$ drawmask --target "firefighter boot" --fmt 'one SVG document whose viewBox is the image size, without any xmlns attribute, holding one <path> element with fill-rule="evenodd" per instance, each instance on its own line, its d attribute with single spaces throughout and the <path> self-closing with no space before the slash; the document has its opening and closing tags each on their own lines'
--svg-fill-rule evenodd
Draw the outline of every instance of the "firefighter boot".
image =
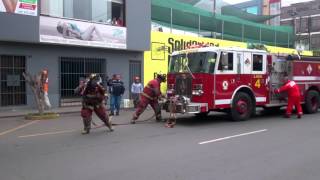
<svg viewBox="0 0 320 180">
<path fill-rule="evenodd" d="M 110 121 L 109 119 L 105 121 L 105 125 L 109 128 L 110 132 L 113 132 L 114 130 L 112 126 L 112 124 L 111 119 Z"/>
<path fill-rule="evenodd" d="M 138 119 L 138 116 L 134 113 L 132 118 L 130 122 L 131 124 L 135 124 L 137 119 Z"/>
<path fill-rule="evenodd" d="M 91 133 L 90 132 L 90 128 L 84 128 L 81 133 L 83 134 L 83 135 Z"/>
<path fill-rule="evenodd" d="M 87 119 L 83 119 L 84 128 L 81 133 L 84 134 L 89 134 L 90 132 L 91 126 L 90 122 L 91 124 L 91 119 L 89 118 Z"/>
<path fill-rule="evenodd" d="M 163 122 L 163 120 L 161 114 L 157 114 L 159 115 L 156 115 L 156 121 L 159 122 Z"/>
<path fill-rule="evenodd" d="M 300 119 L 302 117 L 302 113 L 298 113 L 297 118 Z"/>
</svg>

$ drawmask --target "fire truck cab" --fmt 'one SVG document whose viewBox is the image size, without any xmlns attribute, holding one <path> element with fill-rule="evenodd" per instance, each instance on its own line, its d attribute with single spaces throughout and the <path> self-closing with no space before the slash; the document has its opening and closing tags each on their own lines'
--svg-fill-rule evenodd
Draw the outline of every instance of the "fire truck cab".
<svg viewBox="0 0 320 180">
<path fill-rule="evenodd" d="M 314 113 L 318 110 L 320 102 L 319 91 L 320 93 L 320 58 L 302 58 L 298 56 L 277 56 L 262 50 L 249 49 L 233 47 L 229 48 L 219 47 L 202 47 L 173 52 L 170 59 L 167 80 L 167 97 L 175 97 L 179 100 L 176 108 L 178 113 L 192 113 L 199 116 L 206 115 L 211 111 L 220 111 L 229 113 L 233 120 L 246 120 L 255 113 L 256 107 L 262 107 L 268 110 L 277 109 L 287 104 L 286 94 L 275 94 L 274 89 L 283 85 L 282 78 L 287 75 L 299 85 L 301 93 L 301 103 L 304 103 L 305 113 Z"/>
</svg>

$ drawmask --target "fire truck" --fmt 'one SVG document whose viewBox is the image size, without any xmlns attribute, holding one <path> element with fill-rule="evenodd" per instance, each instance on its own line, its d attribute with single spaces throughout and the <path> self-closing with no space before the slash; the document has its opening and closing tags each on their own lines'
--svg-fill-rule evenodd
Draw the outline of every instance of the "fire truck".
<svg viewBox="0 0 320 180">
<path fill-rule="evenodd" d="M 211 111 L 226 112 L 231 115 L 231 119 L 237 121 L 245 120 L 251 117 L 255 113 L 256 107 L 262 107 L 266 110 L 275 110 L 287 105 L 287 99 L 286 94 L 275 94 L 273 91 L 283 85 L 282 79 L 286 76 L 293 80 L 299 85 L 301 93 L 301 102 L 304 108 L 304 113 L 313 113 L 317 112 L 320 102 L 320 57 L 303 57 L 296 55 L 287 55 L 289 56 L 271 54 L 264 50 L 249 49 L 233 47 L 228 48 L 218 47 L 199 47 L 173 52 L 171 56 L 167 78 L 167 96 L 177 98 L 176 113 L 191 113 L 200 116 L 205 116 Z M 164 106 L 167 111 L 169 111 L 168 106 Z"/>
</svg>

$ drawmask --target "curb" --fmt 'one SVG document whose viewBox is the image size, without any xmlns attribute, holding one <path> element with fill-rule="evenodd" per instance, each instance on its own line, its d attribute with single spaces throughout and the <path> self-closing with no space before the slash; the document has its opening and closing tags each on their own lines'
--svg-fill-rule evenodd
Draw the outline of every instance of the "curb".
<svg viewBox="0 0 320 180">
<path fill-rule="evenodd" d="M 1 116 L 0 114 L 0 119 L 9 118 L 20 117 L 24 117 L 29 113 L 24 113 L 26 114 L 19 114 L 7 115 Z M 68 114 L 79 113 L 79 109 L 78 111 L 73 111 L 59 112 L 55 112 L 58 114 Z"/>
<path fill-rule="evenodd" d="M 9 118 L 20 117 L 24 117 L 30 112 L 26 112 L 23 114 L 19 114 L 21 113 L 17 114 L 7 115 L 1 116 L 1 112 L 0 115 L 0 119 Z M 56 113 L 61 115 L 64 114 L 71 114 L 80 113 L 81 109 L 80 107 L 78 110 L 62 111 L 61 112 L 57 111 L 56 112 Z M 132 110 L 135 108 L 122 108 L 122 110 Z M 109 111 L 109 109 L 106 110 Z"/>
</svg>

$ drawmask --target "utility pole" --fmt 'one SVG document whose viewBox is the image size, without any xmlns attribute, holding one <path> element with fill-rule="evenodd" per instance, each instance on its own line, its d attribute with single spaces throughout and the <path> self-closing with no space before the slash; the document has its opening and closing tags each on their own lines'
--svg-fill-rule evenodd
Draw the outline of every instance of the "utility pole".
<svg viewBox="0 0 320 180">
<path fill-rule="evenodd" d="M 213 14 L 215 17 L 216 11 L 216 0 L 213 0 Z"/>
<path fill-rule="evenodd" d="M 302 44 L 301 40 L 302 30 L 301 32 L 302 26 L 302 17 L 300 14 L 299 19 L 299 37 L 298 35 L 299 46 L 301 49 L 302 45 L 300 44 Z"/>
<path fill-rule="evenodd" d="M 309 52 L 311 49 L 311 34 L 312 20 L 310 15 L 308 18 L 308 23 L 307 21 L 308 25 L 308 37 L 309 35 L 308 40 L 309 38 L 308 42 L 309 41 L 308 45 L 309 43 Z"/>
<path fill-rule="evenodd" d="M 217 29 L 216 16 L 216 0 L 212 0 L 213 2 L 213 15 L 215 24 L 215 28 L 214 37 L 216 40 L 216 35 L 217 31 L 216 33 Z"/>
</svg>

